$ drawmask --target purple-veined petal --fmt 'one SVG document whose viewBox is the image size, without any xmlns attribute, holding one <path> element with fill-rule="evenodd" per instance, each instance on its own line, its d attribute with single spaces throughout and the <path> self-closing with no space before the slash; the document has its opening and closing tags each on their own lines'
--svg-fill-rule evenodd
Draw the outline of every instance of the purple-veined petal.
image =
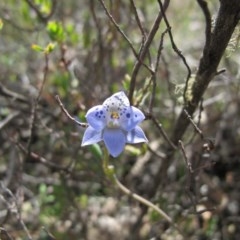
<svg viewBox="0 0 240 240">
<path fill-rule="evenodd" d="M 81 147 L 82 146 L 84 146 L 96 143 L 102 140 L 102 131 L 98 131 L 93 128 L 90 126 L 85 130 L 84 135 L 82 141 Z"/>
<path fill-rule="evenodd" d="M 127 143 L 135 144 L 138 143 L 144 142 L 148 142 L 148 140 L 145 135 L 142 129 L 140 128 L 142 127 L 136 126 L 134 129 L 127 133 Z"/>
<path fill-rule="evenodd" d="M 142 111 L 137 108 L 133 106 L 132 106 L 128 108 L 127 109 L 125 112 L 120 112 L 120 124 L 123 129 L 127 131 L 130 131 L 136 127 L 136 125 L 143 121 L 145 118 L 145 117 Z"/>
<path fill-rule="evenodd" d="M 115 129 L 105 128 L 103 132 L 103 139 L 105 144 L 108 151 L 113 157 L 117 157 L 124 149 L 124 148 L 126 141 L 126 136 L 124 132 L 120 129 Z"/>
<path fill-rule="evenodd" d="M 86 115 L 87 122 L 88 122 L 90 126 L 94 128 L 94 129 L 99 131 L 103 129 L 106 125 L 106 109 L 104 109 L 102 105 L 98 105 L 98 106 L 93 107 L 90 109 L 88 111 Z"/>
</svg>

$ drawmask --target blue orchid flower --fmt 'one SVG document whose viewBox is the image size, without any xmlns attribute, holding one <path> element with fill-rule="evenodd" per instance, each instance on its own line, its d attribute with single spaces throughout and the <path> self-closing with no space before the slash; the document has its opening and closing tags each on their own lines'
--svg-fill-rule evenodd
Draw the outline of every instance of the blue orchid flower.
<svg viewBox="0 0 240 240">
<path fill-rule="evenodd" d="M 126 143 L 134 144 L 148 141 L 142 129 L 137 125 L 145 119 L 144 114 L 137 107 L 131 106 L 127 97 L 123 91 L 114 94 L 110 97 L 105 100 L 102 105 L 95 106 L 88 110 L 86 117 L 87 121 L 89 125 L 84 134 L 81 145 L 84 146 L 92 144 L 99 142 L 103 140 L 109 153 L 114 157 L 119 156 L 121 152 L 123 152 Z"/>
</svg>

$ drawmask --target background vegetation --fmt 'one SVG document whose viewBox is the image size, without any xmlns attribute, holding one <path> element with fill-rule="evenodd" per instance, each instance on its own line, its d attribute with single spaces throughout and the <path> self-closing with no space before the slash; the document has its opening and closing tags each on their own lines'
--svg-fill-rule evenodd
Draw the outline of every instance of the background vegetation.
<svg viewBox="0 0 240 240">
<path fill-rule="evenodd" d="M 239 29 L 240 3 L 236 0 L 161 1 L 157 0 L 138 1 L 130 0 L 91 0 L 87 1 L 79 0 L 2 0 L 0 4 L 0 199 L 0 239 L 34 239 L 38 240 L 57 239 L 103 240 L 180 239 L 240 239 L 240 187 L 239 183 L 240 159 L 239 146 L 240 142 L 239 47 Z M 86 111 L 119 90 L 125 90 L 131 102 L 145 113 L 146 119 L 142 126 L 149 140 L 149 144 L 129 145 L 118 159 L 110 158 L 119 180 L 132 191 L 156 204 L 174 221 L 178 229 L 152 209 L 145 206 L 122 192 L 105 174 L 102 167 L 102 144 L 81 148 L 81 140 L 85 129 L 77 125 L 66 116 L 55 97 L 57 94 L 71 116 L 83 122 Z"/>
</svg>

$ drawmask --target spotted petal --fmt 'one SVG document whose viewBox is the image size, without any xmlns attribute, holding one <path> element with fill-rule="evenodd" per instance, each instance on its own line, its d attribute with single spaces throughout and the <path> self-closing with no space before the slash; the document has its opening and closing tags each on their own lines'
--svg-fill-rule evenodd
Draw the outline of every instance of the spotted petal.
<svg viewBox="0 0 240 240">
<path fill-rule="evenodd" d="M 100 131 L 101 130 L 105 127 L 106 123 L 106 111 L 101 104 L 97 106 L 93 107 L 87 111 L 86 118 L 90 126 L 96 130 Z"/>
<path fill-rule="evenodd" d="M 133 106 L 130 106 L 124 113 L 120 113 L 120 123 L 122 128 L 127 131 L 130 131 L 136 127 L 136 125 L 143 121 L 145 118 L 145 117 L 142 111 L 137 108 Z"/>
<path fill-rule="evenodd" d="M 103 132 L 103 139 L 108 151 L 113 157 L 117 157 L 124 149 L 124 148 L 126 141 L 126 137 L 124 133 L 121 129 L 110 129 L 106 128 Z"/>
<path fill-rule="evenodd" d="M 142 127 L 136 126 L 134 129 L 127 133 L 127 143 L 135 144 L 138 143 L 144 142 L 148 142 L 148 141 L 142 129 L 140 128 Z"/>
<path fill-rule="evenodd" d="M 126 95 L 123 91 L 121 91 L 119 92 L 114 94 L 110 97 L 106 99 L 103 103 L 103 105 L 107 107 L 107 108 L 112 107 L 116 106 L 114 107 L 118 108 L 129 107 L 130 105 L 129 100 Z"/>
<path fill-rule="evenodd" d="M 96 143 L 102 140 L 102 131 L 98 131 L 93 128 L 90 125 L 85 131 L 82 141 L 81 147 L 82 146 L 84 146 Z"/>
</svg>

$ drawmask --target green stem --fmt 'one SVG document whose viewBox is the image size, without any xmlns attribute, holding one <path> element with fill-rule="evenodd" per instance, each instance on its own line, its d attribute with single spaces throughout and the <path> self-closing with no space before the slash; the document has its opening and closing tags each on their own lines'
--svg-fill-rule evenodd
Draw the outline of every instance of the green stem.
<svg viewBox="0 0 240 240">
<path fill-rule="evenodd" d="M 103 167 L 104 172 L 108 178 L 112 180 L 120 189 L 122 192 L 129 196 L 148 207 L 154 210 L 161 216 L 171 224 L 174 228 L 178 230 L 179 233 L 183 236 L 184 236 L 182 232 L 178 227 L 173 221 L 169 215 L 168 215 L 161 209 L 148 200 L 142 197 L 137 194 L 132 192 L 119 181 L 115 173 L 115 170 L 113 165 L 109 165 L 109 156 L 108 152 L 106 148 L 104 148 Z"/>
<path fill-rule="evenodd" d="M 125 194 L 133 198 L 143 204 L 151 208 L 157 212 L 170 223 L 172 224 L 173 222 L 171 218 L 162 210 L 151 202 L 135 193 L 132 192 L 127 188 L 120 182 L 115 174 L 113 176 L 116 184 Z"/>
<path fill-rule="evenodd" d="M 179 228 L 173 221 L 170 216 L 165 213 L 162 209 L 155 205 L 153 203 L 137 194 L 132 192 L 127 188 L 120 182 L 115 174 L 113 174 L 113 178 L 116 184 L 120 189 L 123 192 L 127 195 L 131 197 L 144 205 L 154 210 L 161 216 L 171 224 L 174 228 L 178 230 L 179 233 L 183 236 L 184 236 L 183 232 Z"/>
<path fill-rule="evenodd" d="M 106 176 L 113 181 L 114 181 L 113 178 L 114 170 L 114 166 L 110 165 L 109 164 L 109 154 L 106 148 L 104 146 L 103 159 L 103 170 Z"/>
</svg>

